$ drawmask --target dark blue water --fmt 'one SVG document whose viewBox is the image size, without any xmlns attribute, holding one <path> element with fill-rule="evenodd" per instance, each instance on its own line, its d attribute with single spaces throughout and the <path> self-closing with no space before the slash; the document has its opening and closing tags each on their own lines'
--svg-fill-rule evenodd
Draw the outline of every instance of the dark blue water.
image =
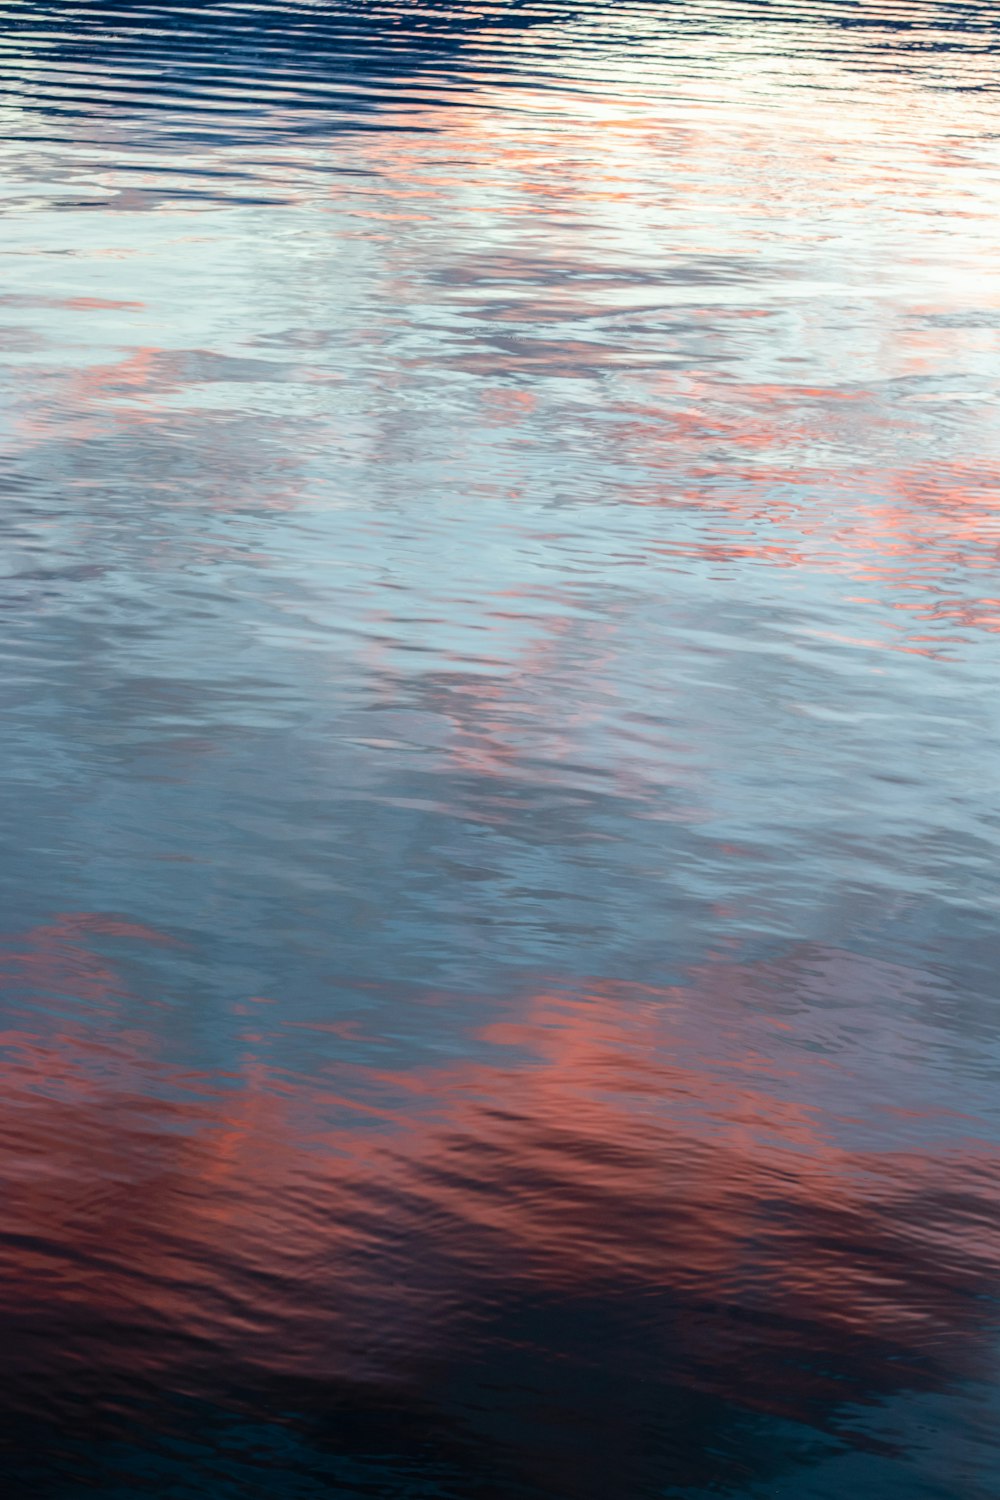
<svg viewBox="0 0 1000 1500">
<path fill-rule="evenodd" d="M 0 1472 L 17 1500 L 974 1500 L 1000 1495 L 1000 422 L 1000 23 L 995 5 L 908 0 L 406 3 L 0 0 L 0 390 L 3 398 L 2 837 L 0 872 Z"/>
</svg>

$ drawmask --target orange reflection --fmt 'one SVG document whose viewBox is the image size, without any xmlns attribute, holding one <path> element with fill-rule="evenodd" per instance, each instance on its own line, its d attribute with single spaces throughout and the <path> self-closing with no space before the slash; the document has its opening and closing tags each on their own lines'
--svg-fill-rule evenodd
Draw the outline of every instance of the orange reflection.
<svg viewBox="0 0 1000 1500">
<path fill-rule="evenodd" d="M 846 1144 L 837 1117 L 817 1104 L 825 1061 L 789 1040 L 790 1022 L 761 1013 L 751 1020 L 739 992 L 799 994 L 803 986 L 910 985 L 914 978 L 854 957 L 801 953 L 782 966 L 737 969 L 720 960 L 671 990 L 611 983 L 539 991 L 467 1043 L 472 1056 L 406 1072 L 352 1063 L 350 1028 L 326 1066 L 305 1076 L 247 1061 L 232 1079 L 158 1061 L 156 1037 L 116 1026 L 5 1034 L 0 1068 L 0 1140 L 8 1188 L 0 1247 L 3 1309 L 17 1331 L 9 1351 L 21 1403 L 52 1402 L 80 1361 L 99 1364 L 104 1401 L 135 1386 L 214 1394 L 228 1370 L 249 1384 L 270 1380 L 427 1383 L 429 1366 L 459 1363 L 530 1303 L 583 1308 L 604 1297 L 626 1321 L 630 1352 L 655 1380 L 678 1381 L 746 1407 L 816 1422 L 843 1401 L 974 1370 L 983 1291 L 997 1274 L 994 1218 L 1000 1206 L 1000 1158 L 973 1138 L 951 1147 L 912 1144 L 904 1111 L 895 1145 Z M 90 921 L 40 928 L 18 947 L 45 991 L 74 974 L 125 1013 L 132 1005 L 91 943 L 148 934 Z M 283 1022 L 268 1009 L 248 1023 L 280 1042 Z M 585 1356 L 571 1341 L 562 1355 L 572 1363 Z"/>
</svg>

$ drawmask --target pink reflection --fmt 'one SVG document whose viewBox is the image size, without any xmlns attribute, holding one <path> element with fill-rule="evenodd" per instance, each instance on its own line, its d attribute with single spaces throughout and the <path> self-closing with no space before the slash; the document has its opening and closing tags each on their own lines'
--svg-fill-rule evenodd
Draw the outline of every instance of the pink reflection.
<svg viewBox="0 0 1000 1500">
<path fill-rule="evenodd" d="M 578 991 L 544 987 L 483 1027 L 467 1058 L 405 1071 L 351 1063 L 356 1032 L 334 1017 L 315 1034 L 337 1036 L 337 1060 L 305 1077 L 249 1061 L 232 1080 L 161 1061 L 163 1039 L 123 1025 L 134 1003 L 93 945 L 109 937 L 145 942 L 157 936 L 124 923 L 68 918 L 27 935 L 9 962 L 42 993 L 76 984 L 80 998 L 109 1005 L 100 1032 L 64 1019 L 59 1030 L 7 1032 L 0 1057 L 0 1145 L 8 1185 L 0 1257 L 3 1311 L 15 1331 L 7 1355 L 21 1403 L 51 1402 L 81 1363 L 99 1371 L 102 1399 L 112 1403 L 136 1383 L 210 1395 L 229 1379 L 413 1383 L 431 1363 L 462 1361 L 471 1341 L 504 1336 L 493 1318 L 514 1318 L 525 1300 L 649 1309 L 631 1335 L 654 1374 L 798 1419 L 866 1392 L 973 1371 L 982 1316 L 977 1296 L 996 1276 L 995 1214 L 1000 1210 L 1000 1159 L 972 1137 L 934 1144 L 933 1117 L 921 1118 L 920 1146 L 908 1131 L 912 1097 L 891 1145 L 874 1147 L 849 1122 L 852 1076 L 803 1046 L 791 999 L 812 994 L 816 1012 L 861 987 L 911 986 L 915 977 L 847 955 L 802 953 L 779 965 L 709 964 L 686 985 L 662 990 L 601 981 Z M 280 1043 L 281 1013 L 262 1003 L 248 1024 Z"/>
</svg>

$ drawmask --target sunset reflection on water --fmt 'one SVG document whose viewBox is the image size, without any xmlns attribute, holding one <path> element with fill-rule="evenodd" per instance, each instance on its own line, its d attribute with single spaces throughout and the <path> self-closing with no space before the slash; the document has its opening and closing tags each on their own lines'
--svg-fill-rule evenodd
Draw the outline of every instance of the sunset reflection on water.
<svg viewBox="0 0 1000 1500">
<path fill-rule="evenodd" d="M 2 1323 L 0 1462 L 23 1495 L 311 1500 L 320 1495 L 555 1500 L 622 1497 L 992 1500 L 997 1490 L 998 1099 L 996 885 L 1000 808 L 996 666 L 999 611 L 997 18 L 981 4 L 483 4 L 293 3 L 124 6 L 1 2 L 3 249 L 0 319 L 6 509 L 2 630 L 5 758 L 0 1105 Z"/>
<path fill-rule="evenodd" d="M 715 1432 L 730 1463 L 751 1440 L 739 1424 L 762 1414 L 844 1436 L 843 1388 L 858 1412 L 887 1395 L 988 1376 L 992 1360 L 981 1317 L 996 1288 L 1000 1158 L 968 1114 L 928 1095 L 927 1062 L 907 1061 L 899 1035 L 880 1036 L 863 996 L 918 998 L 927 978 L 816 950 L 752 968 L 715 961 L 680 987 L 598 984 L 513 995 L 465 1045 L 473 1057 L 402 1069 L 362 1060 L 386 1044 L 357 1018 L 311 1023 L 272 1019 L 278 1001 L 259 997 L 233 1009 L 240 1057 L 231 1070 L 196 1071 L 157 1056 L 156 1034 L 122 1026 L 130 996 L 90 943 L 162 941 L 115 919 L 68 917 L 27 937 L 4 965 L 11 987 L 80 997 L 46 1038 L 13 1029 L 3 1037 L 2 1141 L 9 1170 L 3 1266 L 13 1379 L 7 1410 L 46 1411 L 69 1423 L 99 1395 L 109 1442 L 128 1412 L 163 1389 L 210 1401 L 225 1386 L 238 1405 L 300 1403 L 323 1389 L 357 1403 L 366 1389 L 446 1418 L 457 1442 L 475 1435 L 514 1485 L 560 1483 L 580 1494 L 602 1494 L 615 1475 L 648 1484 L 664 1441 L 676 1471 L 697 1479 L 705 1458 L 686 1432 L 650 1433 L 650 1410 L 681 1401 Z M 804 1054 L 794 1020 L 806 997 L 827 1007 L 830 1037 Z M 267 1053 L 332 1042 L 338 1054 L 305 1076 Z M 879 1051 L 896 1055 L 903 1077 L 881 1096 L 870 1091 Z M 481 1000 L 410 994 L 408 1005 L 468 1014 Z M 568 1413 L 537 1440 L 538 1402 Z M 81 1388 L 80 1370 L 98 1336 L 104 1357 Z M 858 1048 L 836 1039 L 857 1027 L 868 1033 Z"/>
</svg>

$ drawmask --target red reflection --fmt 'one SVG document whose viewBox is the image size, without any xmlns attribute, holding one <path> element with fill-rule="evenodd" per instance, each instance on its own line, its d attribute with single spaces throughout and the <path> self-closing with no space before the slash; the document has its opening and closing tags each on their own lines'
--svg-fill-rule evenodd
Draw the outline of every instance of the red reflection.
<svg viewBox="0 0 1000 1500">
<path fill-rule="evenodd" d="M 972 1370 L 982 1313 L 976 1296 L 996 1275 L 995 1215 L 1000 1208 L 1000 1161 L 976 1141 L 935 1146 L 928 1120 L 914 1145 L 912 1099 L 894 1144 L 854 1142 L 828 1104 L 830 1063 L 802 1046 L 795 1021 L 761 1011 L 749 1022 L 745 993 L 792 996 L 806 988 L 910 983 L 851 956 L 801 954 L 785 967 L 710 965 L 682 989 L 595 982 L 583 991 L 543 990 L 484 1027 L 461 1059 L 422 1069 L 382 1071 L 350 1060 L 358 1033 L 336 1016 L 316 1029 L 316 1046 L 337 1049 L 307 1077 L 248 1061 L 231 1078 L 156 1060 L 165 1042 L 124 1025 L 134 1005 L 92 943 L 157 938 L 126 923 L 70 918 L 31 933 L 7 962 L 42 995 L 73 982 L 81 999 L 116 1003 L 98 1030 L 82 1023 L 5 1033 L 0 1064 L 0 1141 L 8 1184 L 0 1256 L 3 1310 L 13 1331 L 6 1357 L 20 1402 L 48 1407 L 80 1366 L 100 1371 L 102 1401 L 113 1403 L 133 1387 L 216 1393 L 225 1380 L 427 1381 L 427 1361 L 461 1362 L 471 1341 L 502 1337 L 539 1298 L 567 1308 L 606 1298 L 650 1375 L 810 1421 L 843 1399 Z M 275 1006 L 257 1006 L 250 1025 L 276 1044 L 291 1033 Z M 585 1358 L 569 1334 L 564 1359 Z"/>
</svg>

